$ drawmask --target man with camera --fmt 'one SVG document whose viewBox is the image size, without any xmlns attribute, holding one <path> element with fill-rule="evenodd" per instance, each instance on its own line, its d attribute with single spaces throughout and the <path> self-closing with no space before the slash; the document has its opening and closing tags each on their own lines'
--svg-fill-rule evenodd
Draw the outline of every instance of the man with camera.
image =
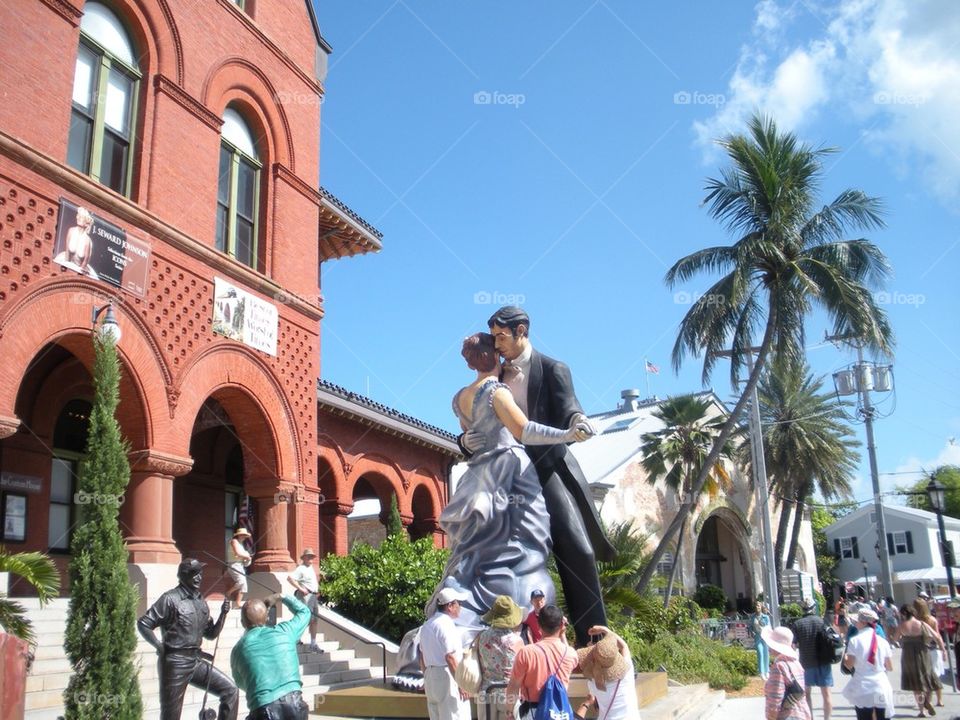
<svg viewBox="0 0 960 720">
<path fill-rule="evenodd" d="M 248 720 L 307 720 L 309 709 L 301 695 L 302 681 L 296 644 L 311 619 L 311 611 L 304 603 L 294 597 L 285 597 L 278 593 L 263 600 L 249 600 L 243 605 L 241 623 L 246 631 L 231 653 L 231 670 L 239 688 L 245 692 L 249 712 Z M 266 625 L 270 609 L 280 600 L 294 614 L 292 618 L 271 627 Z"/>
<path fill-rule="evenodd" d="M 541 690 L 549 677 L 555 673 L 564 687 L 568 687 L 572 672 L 578 664 L 578 654 L 567 645 L 566 636 L 567 620 L 560 609 L 555 605 L 547 605 L 540 611 L 539 620 L 544 639 L 536 643 L 524 646 L 517 651 L 506 692 L 507 702 L 519 698 L 521 702 L 518 715 L 521 719 L 531 717 L 540 699 Z M 513 719 L 513 712 L 508 712 L 508 718 Z"/>
</svg>

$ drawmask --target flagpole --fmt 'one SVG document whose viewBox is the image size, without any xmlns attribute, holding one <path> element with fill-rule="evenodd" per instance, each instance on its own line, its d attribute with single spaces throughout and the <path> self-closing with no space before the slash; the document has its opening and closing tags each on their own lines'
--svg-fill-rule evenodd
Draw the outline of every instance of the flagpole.
<svg viewBox="0 0 960 720">
<path fill-rule="evenodd" d="M 646 396 L 647 400 L 651 399 L 649 378 L 650 374 L 648 367 L 649 367 L 649 362 L 645 357 L 644 371 L 645 369 L 646 391 L 647 389 Z"/>
</svg>

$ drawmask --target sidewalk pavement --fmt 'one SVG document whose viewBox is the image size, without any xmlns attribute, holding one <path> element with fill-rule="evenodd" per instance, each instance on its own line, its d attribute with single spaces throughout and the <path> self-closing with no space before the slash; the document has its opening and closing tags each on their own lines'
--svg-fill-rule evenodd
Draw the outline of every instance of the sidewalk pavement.
<svg viewBox="0 0 960 720">
<path fill-rule="evenodd" d="M 764 697 L 757 698 L 740 698 L 726 699 L 711 718 L 764 718 Z M 897 718 L 914 718 L 919 716 L 913 693 L 900 691 L 900 648 L 894 648 L 893 663 L 894 669 L 888 675 L 894 691 L 894 698 Z M 833 665 L 834 685 L 831 694 L 833 709 L 832 720 L 848 720 L 856 717 L 855 710 L 841 692 L 851 677 L 840 673 L 838 665 Z M 944 686 L 942 696 L 944 707 L 935 707 L 937 718 L 952 720 L 960 717 L 960 693 L 953 691 L 949 671 L 942 679 Z M 812 695 L 814 720 L 823 720 L 823 702 L 820 688 L 813 688 Z M 931 702 L 936 703 L 935 696 Z"/>
</svg>

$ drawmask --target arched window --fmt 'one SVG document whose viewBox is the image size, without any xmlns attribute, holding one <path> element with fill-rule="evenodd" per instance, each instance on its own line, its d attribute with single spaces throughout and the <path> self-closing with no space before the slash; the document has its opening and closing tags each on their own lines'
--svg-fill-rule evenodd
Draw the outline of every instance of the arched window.
<svg viewBox="0 0 960 720">
<path fill-rule="evenodd" d="M 121 194 L 129 195 L 132 176 L 134 125 L 140 76 L 136 53 L 127 33 L 117 16 L 102 3 L 87 1 L 81 21 L 81 34 L 75 70 L 67 160 L 68 164 Z"/>
<path fill-rule="evenodd" d="M 236 110 L 228 108 L 224 111 L 219 162 L 216 238 L 217 249 L 233 256 L 241 262 L 253 268 L 257 266 L 258 209 L 261 165 L 253 138 L 248 126 Z"/>
</svg>

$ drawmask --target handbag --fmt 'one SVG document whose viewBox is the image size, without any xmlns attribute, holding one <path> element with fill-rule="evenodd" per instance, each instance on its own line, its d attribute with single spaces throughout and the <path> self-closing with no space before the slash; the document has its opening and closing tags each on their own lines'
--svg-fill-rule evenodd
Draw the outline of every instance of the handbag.
<svg viewBox="0 0 960 720">
<path fill-rule="evenodd" d="M 482 671 L 479 652 L 479 634 L 458 664 L 454 675 L 454 679 L 461 690 L 470 695 L 477 695 L 480 690 Z"/>
</svg>

